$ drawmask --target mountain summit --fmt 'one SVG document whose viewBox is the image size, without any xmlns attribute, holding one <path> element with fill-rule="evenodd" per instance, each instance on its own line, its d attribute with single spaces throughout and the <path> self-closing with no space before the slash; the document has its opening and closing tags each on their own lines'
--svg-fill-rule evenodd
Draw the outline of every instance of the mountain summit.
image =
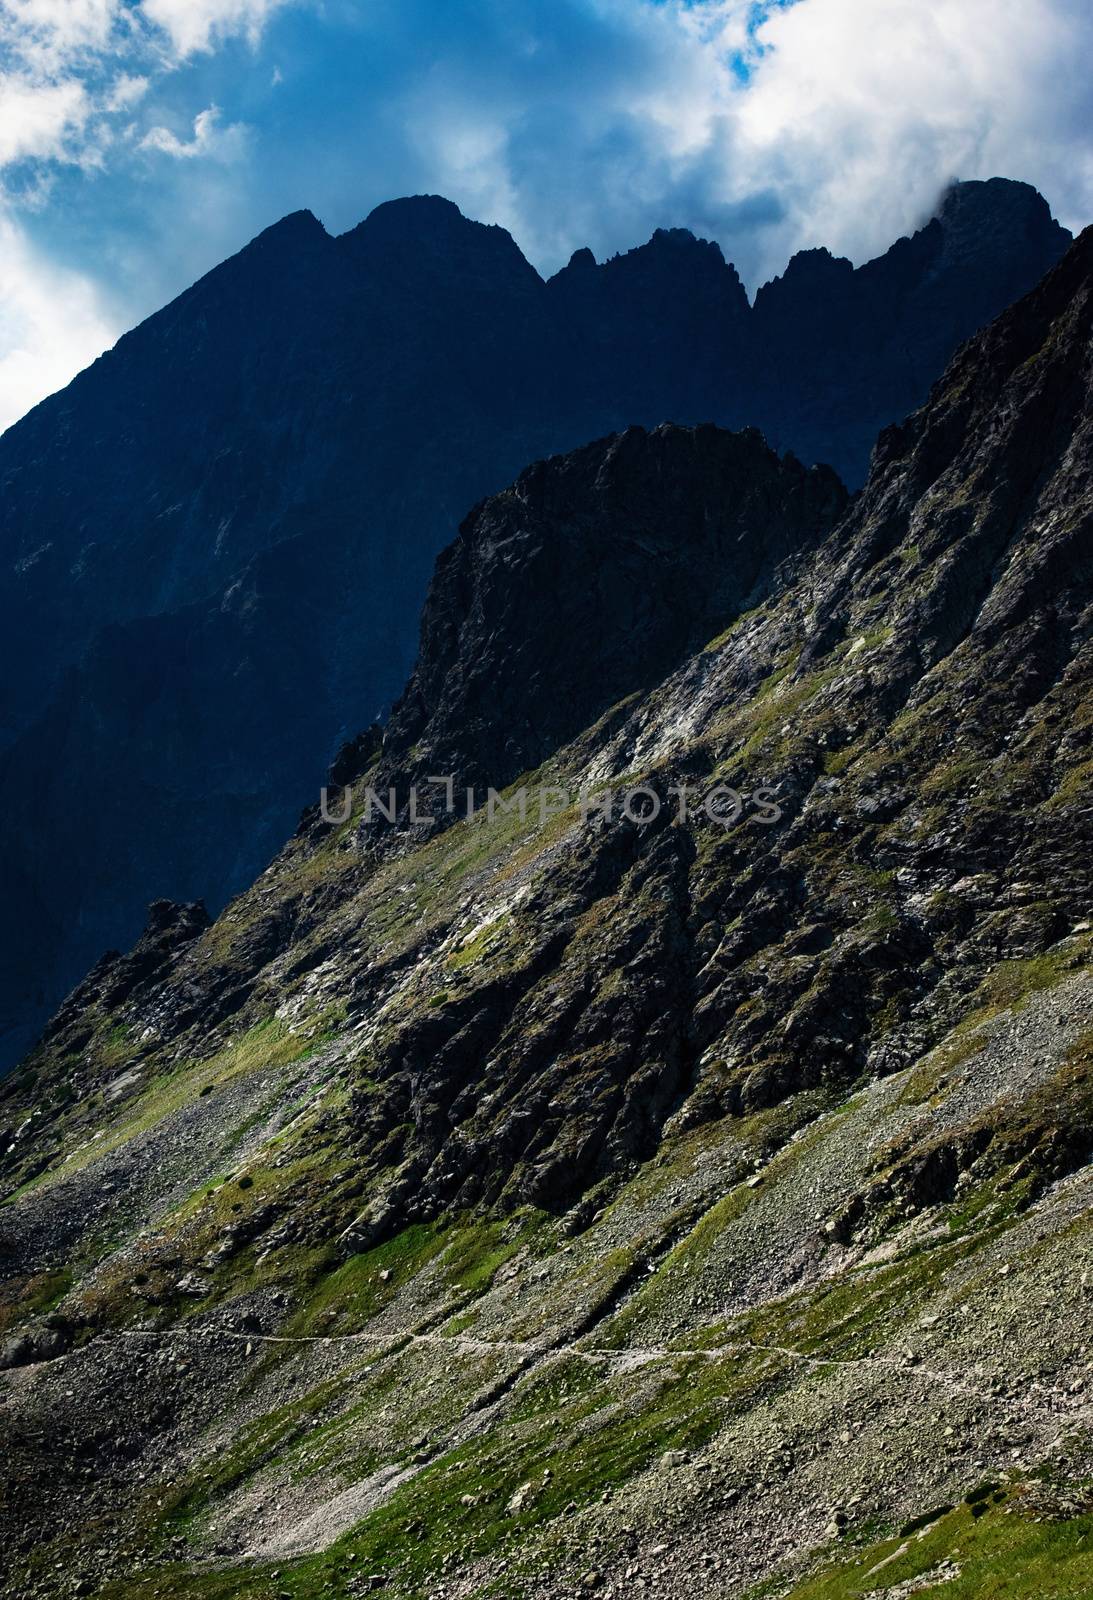
<svg viewBox="0 0 1093 1600">
<path fill-rule="evenodd" d="M 807 255 L 749 306 L 741 283 L 716 246 L 674 229 L 600 266 L 584 254 L 545 284 L 503 229 L 479 225 L 437 196 L 392 201 L 339 239 L 305 211 L 284 219 L 165 308 L 0 439 L 0 822 L 9 845 L 0 867 L 3 973 L 0 1020 L 8 1060 L 19 1054 L 67 986 L 105 949 L 136 937 L 142 904 L 157 896 L 222 904 L 273 854 L 340 742 L 394 700 L 412 662 L 417 617 L 433 560 L 469 507 L 511 480 L 528 461 L 635 424 L 714 422 L 762 428 L 772 448 L 831 463 L 856 485 L 878 429 L 919 403 L 956 345 L 1042 275 L 1067 242 L 1034 190 L 1002 181 L 954 189 L 929 227 L 858 271 Z"/>
</svg>

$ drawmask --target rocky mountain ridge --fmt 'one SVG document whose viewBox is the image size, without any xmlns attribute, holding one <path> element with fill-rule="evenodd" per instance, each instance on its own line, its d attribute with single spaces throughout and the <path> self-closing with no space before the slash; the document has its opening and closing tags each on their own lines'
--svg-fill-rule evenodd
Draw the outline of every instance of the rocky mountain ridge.
<svg viewBox="0 0 1093 1600">
<path fill-rule="evenodd" d="M 601 266 L 583 254 L 545 283 L 502 229 L 474 224 L 436 196 L 384 204 L 352 232 L 335 239 L 306 211 L 284 219 L 146 323 L 0 439 L 0 820 L 14 847 L 0 864 L 0 901 L 5 907 L 0 1024 L 9 1061 L 31 1042 L 31 1031 L 104 948 L 130 943 L 153 896 L 222 904 L 272 857 L 339 743 L 394 699 L 412 664 L 416 622 L 433 560 L 471 504 L 510 481 L 528 461 L 633 424 L 710 422 L 762 428 L 773 447 L 831 463 L 858 483 L 877 430 L 919 403 L 957 344 L 1041 276 L 1068 240 L 1029 186 L 995 180 L 956 186 L 928 227 L 861 270 L 809 254 L 758 297 L 754 310 L 718 247 L 675 229 Z"/>
<path fill-rule="evenodd" d="M 349 814 L 330 822 L 315 808 L 270 868 L 210 926 L 199 908 L 157 906 L 141 943 L 92 972 L 0 1097 L 4 1345 L 5 1531 L 16 1592 L 299 1600 L 382 1591 L 405 1600 L 621 1594 L 839 1600 L 864 1592 L 1083 1597 L 1093 1583 L 1088 1311 L 1093 1269 L 1093 1006 L 1089 776 L 1093 757 L 1093 229 L 1034 291 L 961 351 L 920 411 L 881 437 L 868 485 L 841 516 L 832 480 L 714 428 L 635 430 L 534 470 L 475 512 L 436 576 L 415 685 L 398 715 L 343 756 Z M 602 696 L 561 703 L 553 750 L 521 782 L 599 794 L 641 786 L 665 801 L 648 823 L 571 803 L 544 821 L 509 810 L 374 832 L 360 787 L 445 752 L 516 767 L 539 758 L 517 716 L 521 692 L 545 729 L 539 674 L 557 668 L 551 624 L 569 617 L 604 670 Z M 619 652 L 633 625 L 633 599 L 661 573 L 670 600 L 688 558 L 710 607 L 701 644 L 667 626 L 663 655 Z M 678 814 L 677 791 L 762 784 L 778 793 L 777 819 Z M 490 709 L 476 666 L 499 670 L 531 650 Z M 593 560 L 599 603 L 582 612 L 580 551 Z M 577 535 L 573 556 L 547 577 L 540 552 Z M 804 511 L 812 552 L 778 562 Z M 634 549 L 628 494 L 653 507 Z M 658 538 L 670 512 L 687 537 Z"/>
<path fill-rule="evenodd" d="M 418 663 L 384 733 L 387 758 L 414 769 L 379 776 L 402 787 L 430 772 L 458 774 L 458 787 L 502 788 L 537 767 L 614 705 L 659 682 L 739 614 L 770 596 L 792 562 L 801 562 L 833 530 L 849 499 L 835 472 L 777 456 L 754 430 L 734 435 L 708 427 L 629 431 L 530 467 L 511 488 L 476 508 L 440 559 L 423 613 Z"/>
</svg>

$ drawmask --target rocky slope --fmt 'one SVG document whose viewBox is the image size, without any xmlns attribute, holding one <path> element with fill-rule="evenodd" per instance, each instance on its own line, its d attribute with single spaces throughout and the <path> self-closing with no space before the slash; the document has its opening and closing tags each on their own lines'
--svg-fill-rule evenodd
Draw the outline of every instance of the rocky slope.
<svg viewBox="0 0 1093 1600">
<path fill-rule="evenodd" d="M 306 212 L 285 219 L 166 308 L 0 440 L 0 825 L 14 845 L 0 861 L 2 1061 L 14 1059 L 68 987 L 103 949 L 134 938 L 142 906 L 156 894 L 221 904 L 271 859 L 338 743 L 398 694 L 412 661 L 415 626 L 433 560 L 470 504 L 505 483 L 529 460 L 637 422 L 759 424 L 774 443 L 860 480 L 876 430 L 919 402 L 958 342 L 1040 278 L 1068 240 L 1034 189 L 1000 180 L 956 187 L 933 223 L 860 272 L 824 256 L 824 284 L 804 257 L 750 309 L 740 281 L 717 247 L 677 230 L 598 267 L 586 252 L 545 284 L 503 230 L 468 222 L 445 200 L 423 197 L 382 206 L 354 231 L 335 240 Z"/>
<path fill-rule="evenodd" d="M 921 411 L 881 438 L 868 485 L 841 518 L 832 480 L 715 429 L 634 431 L 537 468 L 474 513 L 437 571 L 418 670 L 391 727 L 342 753 L 330 821 L 316 805 L 272 866 L 210 926 L 200 908 L 157 905 L 142 941 L 93 970 L 3 1094 L 4 1535 L 12 1593 L 190 1597 L 690 1595 L 841 1600 L 863 1593 L 1085 1597 L 1093 1584 L 1093 1468 L 1089 1435 L 1093 1021 L 1089 774 L 1093 767 L 1093 230 L 1034 292 L 962 350 Z M 450 754 L 471 764 L 477 814 L 368 821 L 368 791 Z M 573 679 L 550 724 L 543 689 L 568 623 L 602 683 Z M 482 803 L 495 760 L 519 780 L 492 812 Z M 605 799 L 642 788 L 644 820 Z M 519 788 L 552 798 L 520 817 Z M 800 559 L 779 563 L 797 528 L 806 535 Z"/>
</svg>

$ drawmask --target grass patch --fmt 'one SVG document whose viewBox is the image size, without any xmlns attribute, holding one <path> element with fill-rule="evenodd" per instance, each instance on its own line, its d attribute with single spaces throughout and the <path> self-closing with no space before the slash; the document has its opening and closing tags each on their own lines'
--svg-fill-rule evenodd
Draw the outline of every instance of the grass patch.
<svg viewBox="0 0 1093 1600">
<path fill-rule="evenodd" d="M 283 1330 L 290 1335 L 345 1335 L 362 1331 L 444 1247 L 443 1235 L 430 1223 L 408 1227 L 388 1242 L 356 1255 L 323 1276 L 309 1292 L 305 1303 Z"/>
<path fill-rule="evenodd" d="M 944 1600 L 1088 1600 L 1093 1593 L 1093 1515 L 1041 1516 L 1020 1485 L 997 1502 L 995 1496 L 964 1504 L 910 1537 L 895 1536 L 825 1570 L 791 1589 L 784 1600 L 858 1600 L 859 1596 L 884 1595 L 898 1586 L 938 1573 L 935 1582 L 924 1582 L 919 1594 L 944 1596 Z"/>
<path fill-rule="evenodd" d="M 1087 936 L 1080 940 L 1065 940 L 1039 956 L 1001 963 L 982 983 L 978 996 L 985 1010 L 993 1012 L 1009 1009 L 1021 1010 L 1034 993 L 1053 987 L 1076 970 L 1088 960 L 1091 939 Z"/>
<path fill-rule="evenodd" d="M 48 1271 L 29 1278 L 23 1277 L 9 1280 L 0 1285 L 0 1334 L 33 1317 L 43 1315 L 54 1309 L 72 1288 L 73 1274 L 68 1268 L 62 1270 Z"/>
<path fill-rule="evenodd" d="M 212 1057 L 155 1077 L 128 1107 L 116 1126 L 74 1148 L 69 1156 L 25 1187 L 42 1187 L 81 1171 L 195 1101 L 238 1077 L 298 1061 L 315 1050 L 315 1043 L 292 1032 L 283 1024 L 272 1017 L 248 1030 Z"/>
</svg>

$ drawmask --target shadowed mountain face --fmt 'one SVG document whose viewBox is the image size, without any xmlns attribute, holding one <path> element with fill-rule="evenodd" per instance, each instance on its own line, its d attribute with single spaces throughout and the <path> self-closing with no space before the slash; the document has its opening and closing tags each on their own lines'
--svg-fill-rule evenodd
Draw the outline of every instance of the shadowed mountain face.
<svg viewBox="0 0 1093 1600">
<path fill-rule="evenodd" d="M 306 212 L 286 218 L 140 328 L 0 440 L 0 824 L 3 828 L 0 1020 L 9 1060 L 65 986 L 105 948 L 135 934 L 141 905 L 156 894 L 221 904 L 272 854 L 339 742 L 392 700 L 405 680 L 429 569 L 466 509 L 535 458 L 631 424 L 702 421 L 759 426 L 775 447 L 834 464 L 851 484 L 860 481 L 875 432 L 919 401 L 956 344 L 1042 275 L 1067 242 L 1041 198 L 1026 186 L 998 180 L 955 188 L 930 226 L 858 272 L 818 251 L 799 258 L 751 307 L 718 248 L 675 229 L 599 267 L 585 251 L 545 284 L 503 230 L 466 221 L 448 201 L 426 198 L 389 203 L 337 240 Z"/>
<path fill-rule="evenodd" d="M 848 495 L 833 471 L 776 456 L 755 430 L 733 435 L 708 425 L 691 430 L 665 426 L 650 434 L 639 428 L 530 467 L 512 487 L 477 507 L 439 561 L 423 614 L 419 662 L 387 728 L 387 750 L 414 753 L 415 774 L 456 773 L 469 785 L 501 787 L 540 763 L 614 704 L 658 681 L 741 613 L 769 595 L 789 561 L 802 558 L 827 536 L 846 507 Z"/>
<path fill-rule="evenodd" d="M 847 507 L 831 474 L 774 457 L 758 436 L 668 425 L 625 433 L 532 468 L 476 509 L 437 567 L 412 684 L 381 739 L 362 737 L 338 765 L 360 774 L 341 822 L 312 810 L 268 869 L 211 924 L 200 906 L 157 903 L 134 949 L 98 962 L 0 1093 L 1 1554 L 20 1600 L 71 1592 L 118 1600 L 318 1600 L 381 1591 L 398 1600 L 566 1600 L 587 1593 L 713 1600 L 777 1593 L 791 1600 L 944 1592 L 1085 1600 L 1093 1590 L 1093 1431 L 1088 1392 L 1093 1233 L 1093 228 L 1037 288 L 961 349 L 918 413 L 881 434 L 866 487 Z M 663 804 L 637 822 L 616 805 L 368 827 L 367 786 L 442 756 L 527 774 L 528 787 L 655 795 Z M 716 785 L 753 797 L 758 784 L 777 792 L 778 814 L 711 815 L 699 801 Z"/>
</svg>

